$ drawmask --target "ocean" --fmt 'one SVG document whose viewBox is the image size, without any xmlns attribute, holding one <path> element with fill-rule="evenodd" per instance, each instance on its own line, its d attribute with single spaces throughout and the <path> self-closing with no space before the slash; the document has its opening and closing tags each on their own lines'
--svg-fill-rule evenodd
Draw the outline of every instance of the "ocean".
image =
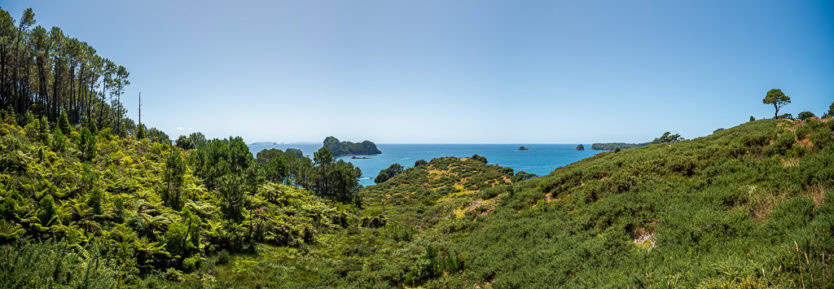
<svg viewBox="0 0 834 289">
<path fill-rule="evenodd" d="M 398 163 L 407 168 L 412 167 L 415 161 L 422 159 L 429 161 L 433 158 L 446 156 L 467 157 L 478 154 L 486 157 L 489 164 L 497 164 L 501 166 L 513 168 L 516 172 L 523 171 L 541 176 L 548 174 L 555 169 L 594 155 L 602 151 L 589 150 L 581 151 L 574 150 L 577 144 L 434 144 L 376 144 L 383 154 L 362 156 L 369 159 L 352 159 L 349 155 L 337 158 L 351 163 L 360 168 L 363 173 L 359 183 L 364 186 L 374 185 L 373 180 L 379 172 L 394 163 Z M 272 148 L 276 148 L 284 150 L 288 148 L 297 148 L 303 151 L 304 155 L 311 157 L 323 145 L 314 143 L 297 143 L 291 144 L 269 143 L 253 143 L 248 146 L 253 155 L 262 150 Z M 517 150 L 522 145 L 530 149 L 525 151 Z M 584 146 L 590 149 L 590 144 Z"/>
</svg>

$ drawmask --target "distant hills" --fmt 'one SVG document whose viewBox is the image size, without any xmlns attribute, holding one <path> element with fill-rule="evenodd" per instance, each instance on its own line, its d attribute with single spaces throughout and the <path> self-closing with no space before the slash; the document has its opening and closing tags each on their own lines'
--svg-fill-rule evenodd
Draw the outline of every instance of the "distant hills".
<svg viewBox="0 0 834 289">
<path fill-rule="evenodd" d="M 624 149 L 638 147 L 646 146 L 646 145 L 650 144 L 650 142 L 646 142 L 644 143 L 593 143 L 591 149 L 594 150 L 601 150 L 610 151 L 614 150 L 619 147 L 620 149 Z"/>
<path fill-rule="evenodd" d="M 332 152 L 334 156 L 357 155 L 369 155 L 380 154 L 382 153 L 373 142 L 366 140 L 360 143 L 355 143 L 347 141 L 339 141 L 336 137 L 330 136 L 323 141 L 323 147 L 326 148 Z"/>
</svg>

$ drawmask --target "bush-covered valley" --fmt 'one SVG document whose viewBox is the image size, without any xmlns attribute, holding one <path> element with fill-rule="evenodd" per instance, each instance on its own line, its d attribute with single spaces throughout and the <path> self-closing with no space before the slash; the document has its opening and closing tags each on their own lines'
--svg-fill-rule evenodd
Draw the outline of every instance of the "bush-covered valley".
<svg viewBox="0 0 834 289">
<path fill-rule="evenodd" d="M 338 199 L 338 194 L 324 194 L 315 183 L 307 188 L 293 180 L 297 165 L 284 164 L 286 173 L 274 182 L 258 169 L 276 161 L 256 159 L 232 138 L 186 150 L 170 145 L 75 128 L 66 133 L 30 116 L 22 127 L 7 113 L 0 128 L 2 152 L 2 240 L 4 288 L 89 286 L 93 288 L 128 287 L 247 288 L 374 287 L 485 288 L 578 287 L 829 288 L 834 281 L 830 263 L 834 247 L 834 211 L 831 188 L 834 183 L 834 142 L 830 118 L 805 120 L 761 120 L 726 129 L 706 137 L 599 154 L 537 178 L 483 162 L 482 158 L 440 158 L 419 164 L 378 185 L 359 189 L 355 197 Z M 242 166 L 239 172 L 227 168 L 210 190 L 206 180 L 213 177 L 200 163 L 217 159 L 209 168 Z M 317 180 L 318 163 L 289 152 L 283 159 L 307 159 L 310 177 Z"/>
<path fill-rule="evenodd" d="M 359 186 L 360 168 L 335 157 L 340 155 L 381 153 L 372 142 L 344 143 L 330 136 L 310 158 L 297 149 L 267 149 L 253 155 L 241 137 L 210 139 L 197 132 L 178 137 L 174 145 L 164 132 L 141 124 L 141 98 L 138 124 L 128 118 L 121 97 L 130 81 L 127 69 L 97 54 L 93 47 L 54 28 L 37 27 L 33 11 L 27 8 L 18 20 L 0 8 L 0 288 L 834 288 L 834 103 L 821 119 L 805 110 L 796 119 L 780 110 L 792 100 L 779 89 L 770 89 L 761 103 L 774 107 L 774 119 L 756 120 L 690 140 L 668 132 L 650 142 L 593 144 L 593 149 L 610 150 L 539 176 L 489 163 L 483 155 L 418 160 L 411 169 L 396 163 L 378 173 L 373 186 Z"/>
</svg>

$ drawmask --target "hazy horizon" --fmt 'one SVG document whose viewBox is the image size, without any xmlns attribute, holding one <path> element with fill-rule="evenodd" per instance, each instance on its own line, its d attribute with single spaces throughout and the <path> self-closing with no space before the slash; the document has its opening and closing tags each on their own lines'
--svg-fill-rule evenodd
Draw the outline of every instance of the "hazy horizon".
<svg viewBox="0 0 834 289">
<path fill-rule="evenodd" d="M 434 1 L 305 1 L 301 2 L 245 1 L 207 3 L 196 1 L 8 1 L 0 5 L 17 19 L 26 7 L 34 8 L 38 26 L 60 26 L 66 34 L 91 44 L 100 55 L 115 60 L 129 70 L 131 83 L 122 98 L 131 119 L 137 119 L 138 93 L 143 93 L 143 122 L 172 136 L 200 131 L 210 138 L 242 136 L 246 142 L 318 142 L 331 135 L 343 140 L 409 144 L 424 143 L 544 143 L 645 142 L 669 130 L 691 139 L 747 121 L 750 115 L 760 118 L 772 117 L 772 107 L 760 102 L 769 88 L 781 88 L 794 101 L 783 110 L 795 114 L 806 109 L 820 115 L 834 98 L 834 1 L 721 1 L 600 1 L 596 2 Z"/>
</svg>

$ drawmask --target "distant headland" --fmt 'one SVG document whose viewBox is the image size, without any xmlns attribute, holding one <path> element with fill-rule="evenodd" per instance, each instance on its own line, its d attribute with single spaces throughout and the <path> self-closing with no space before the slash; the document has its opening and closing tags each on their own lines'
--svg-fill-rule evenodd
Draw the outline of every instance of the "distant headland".
<svg viewBox="0 0 834 289">
<path fill-rule="evenodd" d="M 593 143 L 591 149 L 596 150 L 602 150 L 611 151 L 616 149 L 617 148 L 624 149 L 645 146 L 651 143 L 648 142 L 644 143 Z"/>
</svg>

